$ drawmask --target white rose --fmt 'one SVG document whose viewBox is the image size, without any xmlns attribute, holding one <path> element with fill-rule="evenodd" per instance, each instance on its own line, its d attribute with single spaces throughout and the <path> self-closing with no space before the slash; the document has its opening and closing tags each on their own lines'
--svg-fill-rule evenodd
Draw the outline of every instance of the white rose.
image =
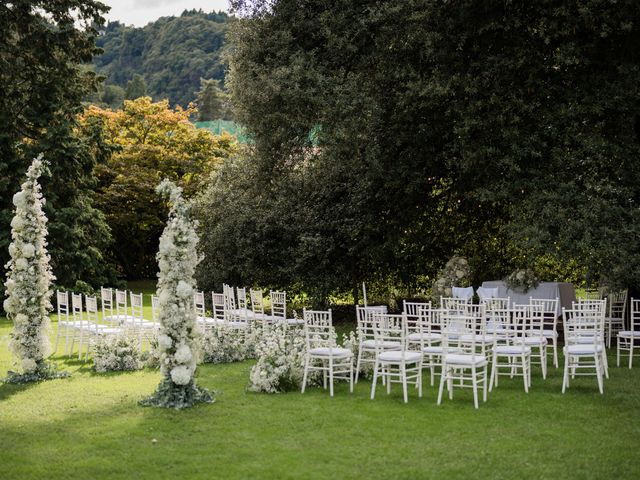
<svg viewBox="0 0 640 480">
<path fill-rule="evenodd" d="M 182 280 L 177 283 L 176 292 L 178 296 L 184 299 L 187 299 L 193 295 L 193 290 L 191 286 L 186 282 Z"/>
<path fill-rule="evenodd" d="M 461 270 L 457 270 L 456 273 L 456 277 L 459 278 L 463 278 L 464 276 L 464 272 Z"/>
<path fill-rule="evenodd" d="M 24 244 L 22 248 L 22 252 L 24 257 L 26 258 L 30 258 L 34 256 L 35 252 L 35 247 L 31 244 Z"/>
<path fill-rule="evenodd" d="M 172 339 L 167 335 L 163 334 L 162 334 L 158 336 L 158 344 L 165 349 L 170 349 L 173 343 Z"/>
<path fill-rule="evenodd" d="M 21 361 L 22 368 L 25 373 L 31 373 L 35 371 L 37 367 L 36 361 L 30 358 L 26 358 Z"/>
<path fill-rule="evenodd" d="M 16 193 L 13 197 L 13 204 L 17 207 L 21 207 L 25 205 L 26 201 L 25 194 L 21 191 Z"/>
<path fill-rule="evenodd" d="M 172 381 L 177 385 L 186 385 L 190 382 L 191 378 L 191 374 L 190 370 L 187 366 L 181 365 L 173 368 L 170 373 Z"/>
<path fill-rule="evenodd" d="M 14 216 L 11 222 L 11 226 L 14 230 L 19 231 L 20 231 L 24 228 L 25 224 L 25 223 L 22 217 L 18 215 Z"/>
<path fill-rule="evenodd" d="M 192 358 L 192 354 L 189 346 L 185 345 L 181 345 L 177 350 L 174 357 L 177 363 L 185 364 L 189 362 Z"/>
<path fill-rule="evenodd" d="M 28 261 L 24 258 L 17 258 L 15 262 L 15 266 L 17 270 L 27 270 L 29 265 L 28 266 Z"/>
<path fill-rule="evenodd" d="M 25 323 L 29 320 L 28 319 L 27 315 L 23 314 L 17 314 L 15 317 L 15 322 L 18 323 Z"/>
</svg>

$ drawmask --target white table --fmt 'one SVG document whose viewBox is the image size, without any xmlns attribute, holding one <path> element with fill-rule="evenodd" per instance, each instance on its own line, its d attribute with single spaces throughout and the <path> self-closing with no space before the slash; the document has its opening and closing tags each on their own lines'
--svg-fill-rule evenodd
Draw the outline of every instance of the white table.
<svg viewBox="0 0 640 480">
<path fill-rule="evenodd" d="M 509 289 L 504 281 L 486 281 L 482 283 L 482 287 L 487 288 L 498 288 L 498 297 L 503 298 L 510 297 L 511 303 L 524 304 L 528 304 L 530 298 L 539 299 L 552 299 L 559 298 L 559 302 L 557 307 L 556 316 L 560 316 L 563 308 L 571 309 L 572 303 L 576 301 L 575 289 L 572 283 L 558 282 L 541 282 L 536 288 L 528 290 L 526 293 Z"/>
</svg>

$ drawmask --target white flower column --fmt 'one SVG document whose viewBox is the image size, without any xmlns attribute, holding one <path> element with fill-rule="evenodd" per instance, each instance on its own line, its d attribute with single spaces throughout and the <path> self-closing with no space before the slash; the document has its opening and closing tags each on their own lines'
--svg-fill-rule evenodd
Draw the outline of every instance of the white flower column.
<svg viewBox="0 0 640 480">
<path fill-rule="evenodd" d="M 206 389 L 199 388 L 195 382 L 196 358 L 194 337 L 196 325 L 196 314 L 193 302 L 195 269 L 198 264 L 196 222 L 191 219 L 189 205 L 182 196 L 182 190 L 167 179 L 157 187 L 158 194 L 168 199 L 170 204 L 169 218 L 161 238 L 157 256 L 159 267 L 158 279 L 159 311 L 161 330 L 158 341 L 163 378 L 155 393 L 141 402 L 142 404 L 179 409 L 189 407 L 197 403 L 214 401 L 211 395 Z"/>
<path fill-rule="evenodd" d="M 47 250 L 47 219 L 43 211 L 44 200 L 38 178 L 48 169 L 41 155 L 32 162 L 27 172 L 27 178 L 13 198 L 16 213 L 11 222 L 12 232 L 12 242 L 9 247 L 10 259 L 7 265 L 6 296 L 3 306 L 7 315 L 13 322 L 14 328 L 11 335 L 10 348 L 16 359 L 17 372 L 9 372 L 6 382 L 21 383 L 65 376 L 57 373 L 53 367 L 46 359 L 51 352 L 49 337 L 49 315 L 52 309 L 50 288 L 53 277 L 49 263 L 50 259 Z"/>
</svg>

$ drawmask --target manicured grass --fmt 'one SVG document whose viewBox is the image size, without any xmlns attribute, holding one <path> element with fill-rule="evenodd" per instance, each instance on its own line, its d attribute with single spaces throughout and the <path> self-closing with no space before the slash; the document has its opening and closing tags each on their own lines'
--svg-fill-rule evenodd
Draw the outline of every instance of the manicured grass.
<svg viewBox="0 0 640 480">
<path fill-rule="evenodd" d="M 427 387 L 421 400 L 413 393 L 405 406 L 398 386 L 389 397 L 379 389 L 376 400 L 369 400 L 370 382 L 362 381 L 352 395 L 345 384 L 339 384 L 334 399 L 320 389 L 276 395 L 246 393 L 250 363 L 202 366 L 198 370 L 198 383 L 218 392 L 216 403 L 181 412 L 139 407 L 136 401 L 153 391 L 161 376 L 155 371 L 115 374 L 93 374 L 90 364 L 57 358 L 58 364 L 73 375 L 69 378 L 28 386 L 0 385 L 0 479 L 108 478 L 139 479 L 182 478 L 368 478 L 636 478 L 640 477 L 640 369 L 616 368 L 611 356 L 611 379 L 605 382 L 605 396 L 598 395 L 595 378 L 577 378 L 567 394 L 561 395 L 561 371 L 553 369 L 545 382 L 536 369 L 531 392 L 526 396 L 519 380 L 501 379 L 500 386 L 477 411 L 473 409 L 471 391 L 455 391 L 454 400 L 435 406 L 436 388 Z M 0 318 L 0 377 L 11 367 L 7 346 L 11 323 Z"/>
</svg>

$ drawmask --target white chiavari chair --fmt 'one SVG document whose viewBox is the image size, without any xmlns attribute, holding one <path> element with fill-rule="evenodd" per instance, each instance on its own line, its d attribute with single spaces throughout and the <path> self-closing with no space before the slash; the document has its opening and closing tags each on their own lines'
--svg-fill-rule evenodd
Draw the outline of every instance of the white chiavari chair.
<svg viewBox="0 0 640 480">
<path fill-rule="evenodd" d="M 375 350 L 375 358 L 371 394 L 371 399 L 375 398 L 377 383 L 379 377 L 385 380 L 388 394 L 390 393 L 392 383 L 402 383 L 404 403 L 408 403 L 408 384 L 414 384 L 418 389 L 418 396 L 422 398 L 422 360 L 423 356 L 421 352 L 407 350 L 407 320 L 406 315 L 392 315 L 369 311 L 372 320 Z M 389 343 L 399 344 L 401 348 L 392 350 L 386 349 Z"/>
<path fill-rule="evenodd" d="M 460 287 L 452 286 L 452 297 L 464 300 L 469 303 L 471 303 L 474 295 L 474 291 L 473 287 Z"/>
<path fill-rule="evenodd" d="M 144 319 L 144 312 L 143 293 L 135 294 L 130 291 L 131 317 L 134 319 L 126 323 L 126 327 L 137 337 L 139 341 L 140 349 L 143 350 L 145 345 L 150 346 L 153 339 L 158 333 L 160 329 L 160 325 L 155 322 Z"/>
<path fill-rule="evenodd" d="M 114 322 L 116 324 L 120 323 L 115 320 L 114 313 L 113 293 L 113 289 L 109 288 L 101 287 L 100 292 L 101 305 L 102 315 L 102 320 L 104 324 L 109 323 L 110 326 L 114 326 Z"/>
<path fill-rule="evenodd" d="M 334 394 L 334 380 L 338 379 L 349 380 L 350 392 L 353 392 L 353 354 L 351 350 L 343 348 L 337 346 L 336 339 L 337 335 L 333 328 L 331 310 L 325 311 L 316 311 L 303 309 L 304 329 L 306 348 L 303 379 L 301 393 L 305 392 L 310 372 L 317 371 L 323 372 L 323 386 L 326 390 L 328 380 L 331 398 Z"/>
<path fill-rule="evenodd" d="M 196 291 L 194 294 L 194 308 L 196 312 L 196 323 L 199 329 L 202 333 L 206 333 L 211 331 L 216 324 L 214 318 L 206 315 L 205 299 L 204 292 Z"/>
<path fill-rule="evenodd" d="M 447 311 L 454 312 L 463 312 L 467 310 L 467 306 L 471 304 L 470 300 L 452 297 L 440 297 L 440 305 L 442 309 Z"/>
<path fill-rule="evenodd" d="M 572 302 L 572 308 L 575 310 L 593 312 L 601 317 L 603 327 L 605 323 L 607 308 L 607 298 L 602 298 L 602 294 L 600 294 L 598 299 L 581 298 L 576 302 Z M 604 331 L 603 329 L 602 336 L 597 339 L 602 341 L 601 356 L 601 362 L 603 366 L 604 374 L 607 379 L 609 378 L 608 369 L 608 362 L 605 345 L 606 346 Z M 586 343 L 590 343 L 590 339 L 586 338 L 586 335 L 580 335 L 577 340 Z M 566 343 L 566 331 L 565 333 L 565 345 Z"/>
<path fill-rule="evenodd" d="M 487 397 L 487 374 L 488 358 L 485 352 L 492 349 L 487 346 L 486 319 L 482 306 L 481 312 L 479 316 L 456 312 L 446 311 L 442 313 L 441 324 L 443 353 L 442 354 L 442 369 L 437 404 L 440 406 L 445 383 L 451 400 L 452 399 L 454 385 L 463 388 L 472 388 L 475 408 L 478 408 L 478 388 L 482 385 L 484 402 Z"/>
<path fill-rule="evenodd" d="M 152 321 L 156 323 L 160 324 L 160 306 L 159 297 L 156 295 L 152 295 L 151 297 L 152 313 Z"/>
<path fill-rule="evenodd" d="M 502 298 L 495 298 L 485 298 L 481 300 L 480 304 L 485 306 L 485 310 L 489 312 L 495 310 L 508 310 L 511 304 L 511 300 L 510 297 Z"/>
<path fill-rule="evenodd" d="M 603 372 L 604 366 L 602 360 L 604 348 L 604 317 L 596 309 L 574 309 L 568 310 L 563 307 L 563 323 L 565 338 L 565 345 L 563 350 L 565 358 L 562 392 L 563 394 L 569 386 L 570 378 L 577 376 L 596 375 L 600 393 L 603 394 Z M 594 369 L 595 373 L 587 372 Z"/>
<path fill-rule="evenodd" d="M 264 303 L 262 290 L 254 289 L 250 289 L 249 294 L 250 294 L 251 308 L 253 314 L 253 318 L 257 321 L 261 322 L 265 322 Z"/>
<path fill-rule="evenodd" d="M 626 353 L 629 357 L 629 367 L 631 370 L 634 354 L 634 350 L 636 350 L 635 356 L 640 352 L 640 300 L 631 298 L 630 323 L 630 330 L 621 330 L 617 336 L 617 365 L 620 366 L 620 360 L 621 354 Z"/>
<path fill-rule="evenodd" d="M 526 334 L 531 310 L 530 305 L 513 305 L 511 309 L 495 310 L 493 316 L 489 316 L 488 322 L 492 320 L 500 327 L 496 329 L 497 335 L 497 343 L 493 349 L 491 377 L 488 389 L 491 393 L 494 384 L 498 387 L 498 377 L 502 375 L 511 377 L 522 375 L 525 393 L 528 393 L 531 382 L 531 348 L 522 341 Z"/>
<path fill-rule="evenodd" d="M 611 348 L 611 338 L 624 329 L 624 324 L 626 313 L 628 290 L 623 290 L 623 291 L 612 293 L 608 298 L 609 312 L 605 319 L 605 324 L 607 348 Z"/>
<path fill-rule="evenodd" d="M 56 291 L 57 309 L 57 331 L 55 343 L 54 352 L 57 352 L 58 345 L 60 337 L 64 337 L 65 345 L 64 354 L 68 354 L 69 340 L 73 335 L 73 327 L 70 318 L 69 296 L 67 292 Z"/>
<path fill-rule="evenodd" d="M 287 318 L 286 297 L 286 291 L 270 291 L 271 313 L 272 320 L 278 322 L 286 322 L 290 326 L 304 326 L 304 320 L 296 318 Z"/>
<path fill-rule="evenodd" d="M 87 361 L 91 347 L 97 342 L 99 338 L 111 335 L 119 335 L 124 331 L 120 328 L 106 325 L 99 322 L 99 315 L 97 299 L 95 296 L 85 296 L 85 302 L 87 319 L 86 336 L 86 348 L 85 361 Z"/>
<path fill-rule="evenodd" d="M 363 365 L 368 364 L 375 365 L 375 360 L 376 346 L 375 341 L 372 316 L 373 313 L 386 313 L 386 306 L 383 310 L 380 306 L 366 307 L 356 305 L 357 327 L 358 349 L 358 353 L 356 365 L 355 382 L 356 384 L 359 378 L 359 374 Z M 399 350 L 402 346 L 397 340 L 391 342 L 387 342 L 386 347 L 389 350 Z"/>
<path fill-rule="evenodd" d="M 547 348 L 553 349 L 553 364 L 555 368 L 559 368 L 558 355 L 558 342 L 557 317 L 559 299 L 536 299 L 529 297 L 529 303 L 532 307 L 532 312 L 538 317 L 542 316 L 542 334 L 547 340 Z M 538 325 L 536 324 L 531 334 L 536 337 L 539 333 Z"/>
</svg>

